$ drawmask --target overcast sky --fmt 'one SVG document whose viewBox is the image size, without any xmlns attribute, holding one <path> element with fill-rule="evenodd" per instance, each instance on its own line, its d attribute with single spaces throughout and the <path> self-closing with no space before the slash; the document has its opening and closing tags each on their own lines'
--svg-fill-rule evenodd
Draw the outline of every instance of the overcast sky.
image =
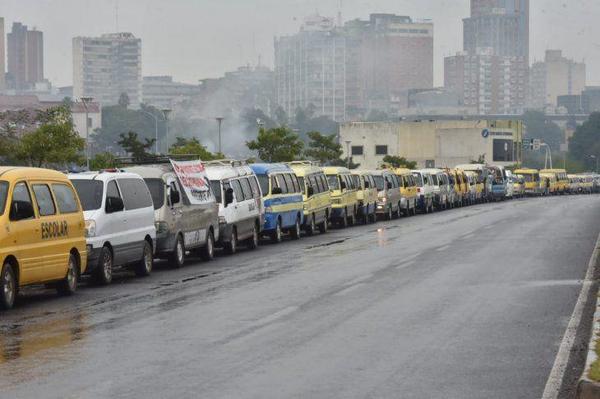
<svg viewBox="0 0 600 399">
<path fill-rule="evenodd" d="M 45 60 L 45 76 L 58 86 L 72 84 L 72 36 L 93 36 L 117 30 L 116 6 L 118 1 L 118 30 L 131 32 L 142 39 L 143 75 L 172 75 L 179 81 L 194 82 L 201 78 L 221 76 L 224 72 L 248 63 L 255 65 L 262 56 L 262 63 L 271 66 L 273 61 L 273 36 L 296 32 L 304 16 L 318 11 L 321 15 L 336 16 L 341 0 L 38 0 L 0 0 L 0 16 L 5 17 L 6 32 L 15 20 L 44 31 Z M 561 48 L 567 56 L 587 62 L 588 84 L 600 85 L 600 0 L 531 0 L 531 32 L 532 60 L 543 58 L 544 51 L 549 48 Z M 435 85 L 443 85 L 443 57 L 462 50 L 462 19 L 469 15 L 469 0 L 342 0 L 342 19 L 367 18 L 369 13 L 384 12 L 406 15 L 419 19 L 432 19 L 435 25 Z"/>
</svg>

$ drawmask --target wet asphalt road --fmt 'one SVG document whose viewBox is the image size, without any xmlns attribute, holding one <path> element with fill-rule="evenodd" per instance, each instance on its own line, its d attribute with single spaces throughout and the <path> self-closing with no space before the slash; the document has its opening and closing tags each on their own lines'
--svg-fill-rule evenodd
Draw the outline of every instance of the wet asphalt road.
<svg viewBox="0 0 600 399">
<path fill-rule="evenodd" d="M 222 256 L 210 264 L 192 260 L 180 271 L 159 264 L 150 278 L 140 279 L 124 274 L 110 287 L 83 287 L 74 298 L 57 298 L 51 290 L 27 289 L 13 311 L 0 314 L 0 397 L 5 398 L 375 398 L 540 398 L 578 295 L 600 227 L 600 195 L 519 200 L 479 206 L 342 230 L 279 245 L 265 245 L 254 252 L 245 251 L 232 257 Z"/>
</svg>

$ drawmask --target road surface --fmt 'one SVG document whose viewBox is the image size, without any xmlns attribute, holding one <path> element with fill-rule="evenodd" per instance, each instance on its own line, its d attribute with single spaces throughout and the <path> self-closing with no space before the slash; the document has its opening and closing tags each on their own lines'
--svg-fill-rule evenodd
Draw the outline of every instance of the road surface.
<svg viewBox="0 0 600 399">
<path fill-rule="evenodd" d="M 124 273 L 109 287 L 84 286 L 73 298 L 57 298 L 51 290 L 26 289 L 13 311 L 0 314 L 0 396 L 8 398 L 176 398 L 540 398 L 575 305 L 600 228 L 600 195 L 529 199 L 476 206 L 342 230 L 277 245 L 267 244 L 253 252 L 244 251 L 234 256 L 220 256 L 210 264 L 194 260 L 178 271 L 158 263 L 152 277 L 139 279 Z M 568 397 L 583 360 L 574 358 L 564 383 L 562 397 Z M 591 315 L 586 312 L 578 343 L 584 342 Z"/>
</svg>

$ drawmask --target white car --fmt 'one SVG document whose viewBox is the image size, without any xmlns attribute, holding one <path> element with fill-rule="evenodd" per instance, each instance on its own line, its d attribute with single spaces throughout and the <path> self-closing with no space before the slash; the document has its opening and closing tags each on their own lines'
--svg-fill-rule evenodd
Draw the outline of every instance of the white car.
<svg viewBox="0 0 600 399">
<path fill-rule="evenodd" d="M 236 253 L 239 242 L 244 242 L 248 248 L 254 249 L 257 247 L 264 220 L 264 209 L 262 203 L 262 193 L 256 176 L 251 168 L 237 161 L 225 161 L 212 161 L 206 163 L 206 173 L 219 206 L 219 224 L 220 238 L 219 243 L 229 253 Z"/>
<path fill-rule="evenodd" d="M 147 276 L 152 272 L 156 233 L 154 219 L 154 208 L 151 194 L 144 180 L 138 174 L 117 172 L 93 172 L 77 174 L 70 174 L 69 178 L 77 191 L 84 210 L 88 256 L 88 266 L 85 274 L 91 274 L 98 284 L 109 284 L 112 280 L 113 266 L 132 266 L 137 276 Z"/>
</svg>

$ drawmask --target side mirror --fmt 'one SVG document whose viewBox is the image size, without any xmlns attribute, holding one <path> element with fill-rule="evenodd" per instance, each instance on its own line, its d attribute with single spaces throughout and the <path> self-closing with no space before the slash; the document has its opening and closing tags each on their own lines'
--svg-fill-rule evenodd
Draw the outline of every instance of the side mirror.
<svg viewBox="0 0 600 399">
<path fill-rule="evenodd" d="M 311 186 L 310 185 L 307 189 L 307 196 L 310 197 L 314 195 L 314 188 Z"/>
<path fill-rule="evenodd" d="M 234 192 L 232 188 L 229 188 L 225 190 L 225 195 L 224 199 L 225 199 L 224 205 L 226 208 L 229 204 L 233 203 L 234 197 Z"/>
<path fill-rule="evenodd" d="M 370 183 L 369 181 L 365 181 L 364 183 L 364 187 L 367 189 L 368 188 L 370 188 Z"/>
<path fill-rule="evenodd" d="M 16 221 L 34 218 L 35 215 L 33 207 L 31 203 L 27 201 L 13 201 L 10 212 L 10 219 Z"/>
<path fill-rule="evenodd" d="M 346 182 L 342 181 L 341 182 L 340 186 L 341 190 L 345 190 L 347 187 Z"/>
<path fill-rule="evenodd" d="M 179 203 L 180 201 L 181 200 L 179 191 L 172 190 L 170 193 L 170 201 L 172 205 L 175 204 Z"/>
<path fill-rule="evenodd" d="M 274 195 L 281 194 L 283 193 L 282 189 L 279 187 L 274 187 L 272 190 L 272 194 Z"/>
<path fill-rule="evenodd" d="M 107 196 L 105 209 L 106 213 L 110 213 L 119 212 L 123 210 L 124 209 L 124 205 L 123 200 L 119 197 L 108 197 Z"/>
<path fill-rule="evenodd" d="M 393 187 L 391 182 L 387 182 L 387 187 L 388 191 L 389 189 L 393 189 L 391 188 Z"/>
</svg>

